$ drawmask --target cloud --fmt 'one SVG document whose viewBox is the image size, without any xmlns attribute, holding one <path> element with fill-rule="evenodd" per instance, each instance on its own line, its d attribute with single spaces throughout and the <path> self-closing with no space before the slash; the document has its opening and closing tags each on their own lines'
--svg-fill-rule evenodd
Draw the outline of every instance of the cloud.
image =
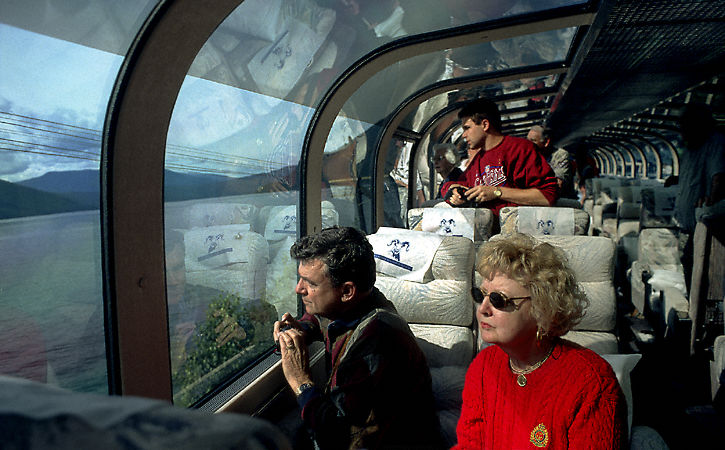
<svg viewBox="0 0 725 450">
<path fill-rule="evenodd" d="M 98 169 L 101 150 L 101 130 L 92 129 L 93 120 L 86 115 L 67 108 L 58 108 L 48 113 L 19 106 L 5 98 L 0 98 L 0 139 L 0 177 L 7 181 L 15 182 L 43 175 L 48 172 L 87 169 Z"/>
</svg>

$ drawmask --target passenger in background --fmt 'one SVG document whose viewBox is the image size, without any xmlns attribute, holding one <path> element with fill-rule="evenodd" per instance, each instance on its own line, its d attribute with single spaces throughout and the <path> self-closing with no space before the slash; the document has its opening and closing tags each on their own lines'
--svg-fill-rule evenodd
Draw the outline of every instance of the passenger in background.
<svg viewBox="0 0 725 450">
<path fill-rule="evenodd" d="M 372 247 L 363 234 L 356 229 L 333 227 L 301 239 L 292 246 L 290 253 L 298 262 L 299 281 L 295 291 L 302 296 L 306 312 L 299 321 L 287 313 L 274 325 L 273 338 L 279 342 L 284 376 L 295 394 L 302 409 L 302 418 L 317 448 L 439 448 L 443 446 L 433 400 L 431 376 L 424 356 L 404 319 L 399 316 L 394 306 L 375 287 L 375 265 Z M 307 345 L 314 340 L 323 340 L 326 345 L 327 382 L 318 385 L 313 382 Z"/>
<path fill-rule="evenodd" d="M 579 143 L 574 144 L 574 167 L 576 174 L 578 190 L 579 190 L 579 199 L 582 206 L 587 198 L 586 180 L 598 177 L 599 175 L 599 170 L 594 159 L 588 154 L 587 146 L 583 143 L 579 142 Z"/>
<path fill-rule="evenodd" d="M 570 155 L 568 151 L 562 148 L 554 150 L 551 145 L 551 141 L 546 130 L 542 126 L 534 125 L 528 133 L 527 139 L 534 143 L 539 151 L 544 157 L 554 171 L 559 189 L 559 197 L 566 198 L 576 199 L 577 195 L 574 189 L 573 178 L 573 173 Z"/>
<path fill-rule="evenodd" d="M 458 180 L 463 172 L 458 166 L 460 162 L 455 145 L 448 143 L 443 143 L 434 145 L 434 153 L 432 160 L 435 170 L 443 179 L 438 187 L 436 198 L 438 199 L 442 199 L 441 189 L 446 182 Z"/>
<path fill-rule="evenodd" d="M 411 145 L 400 139 L 394 139 L 395 149 L 398 155 L 395 162 L 395 166 L 390 173 L 398 188 L 398 195 L 400 200 L 401 210 L 401 218 L 404 224 L 406 222 L 408 194 L 408 184 L 410 169 L 410 155 Z M 416 196 L 412 204 L 414 208 L 420 206 L 425 200 L 421 179 L 417 169 L 413 168 L 415 172 Z"/>
<path fill-rule="evenodd" d="M 481 289 L 484 298 L 476 313 L 481 338 L 491 345 L 480 352 L 469 367 L 464 385 L 462 413 L 457 426 L 457 448 L 497 449 L 545 447 L 554 448 L 624 448 L 627 440 L 627 402 L 610 365 L 594 352 L 560 338 L 581 319 L 587 300 L 579 288 L 562 252 L 547 243 L 537 243 L 529 236 L 517 234 L 505 240 L 488 241 L 482 249 L 476 268 L 483 278 Z"/>
<path fill-rule="evenodd" d="M 691 281 L 693 258 L 693 236 L 696 224 L 695 211 L 696 207 L 709 206 L 725 198 L 725 135 L 716 130 L 716 123 L 709 108 L 705 105 L 691 104 L 686 107 L 679 121 L 681 134 L 687 149 L 682 156 L 679 177 L 669 178 L 664 185 L 679 184 L 679 190 L 676 198 L 674 218 L 685 238 L 680 241 L 685 242 L 683 250 L 682 263 L 685 270 L 685 280 L 689 291 Z"/>
<path fill-rule="evenodd" d="M 530 141 L 518 137 L 506 136 L 501 133 L 501 116 L 495 103 L 485 98 L 480 98 L 465 105 L 458 114 L 463 126 L 463 137 L 467 143 L 470 163 L 458 181 L 445 183 L 441 190 L 447 201 L 454 206 L 480 206 L 488 208 L 496 215 L 503 206 L 527 205 L 538 206 L 552 206 L 558 195 L 558 188 L 554 172 L 544 158 Z"/>
</svg>

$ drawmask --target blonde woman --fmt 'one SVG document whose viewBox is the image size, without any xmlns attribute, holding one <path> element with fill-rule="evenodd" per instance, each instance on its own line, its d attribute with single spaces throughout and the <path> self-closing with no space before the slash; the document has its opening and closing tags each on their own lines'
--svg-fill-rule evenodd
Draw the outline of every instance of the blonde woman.
<svg viewBox="0 0 725 450">
<path fill-rule="evenodd" d="M 529 236 L 518 234 L 503 240 L 488 242 L 482 250 L 476 269 L 482 276 L 481 292 L 484 298 L 476 313 L 482 339 L 492 344 L 480 352 L 468 369 L 464 388 L 462 413 L 457 428 L 458 448 L 622 448 L 626 441 L 626 402 L 613 370 L 606 361 L 594 352 L 560 338 L 581 320 L 587 300 L 579 288 L 562 252 L 549 244 L 536 242 Z"/>
</svg>

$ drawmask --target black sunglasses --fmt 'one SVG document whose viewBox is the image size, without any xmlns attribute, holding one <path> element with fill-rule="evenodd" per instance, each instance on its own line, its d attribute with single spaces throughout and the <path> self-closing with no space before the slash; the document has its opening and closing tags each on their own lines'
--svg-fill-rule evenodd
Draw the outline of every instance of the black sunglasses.
<svg viewBox="0 0 725 450">
<path fill-rule="evenodd" d="M 517 303 L 513 300 L 521 300 L 530 299 L 532 296 L 512 297 L 508 297 L 504 294 L 494 291 L 486 294 L 479 288 L 473 288 L 473 294 L 474 300 L 478 303 L 482 303 L 487 295 L 490 302 L 493 307 L 499 310 L 505 310 L 508 306 L 512 306 L 514 310 L 518 310 L 523 302 Z"/>
</svg>

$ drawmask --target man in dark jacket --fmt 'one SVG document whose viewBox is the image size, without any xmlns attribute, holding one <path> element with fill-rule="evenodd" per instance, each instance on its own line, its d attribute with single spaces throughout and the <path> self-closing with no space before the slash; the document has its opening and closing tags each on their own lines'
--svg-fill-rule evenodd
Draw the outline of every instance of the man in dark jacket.
<svg viewBox="0 0 725 450">
<path fill-rule="evenodd" d="M 375 265 L 372 247 L 362 233 L 355 229 L 334 227 L 300 239 L 289 251 L 298 262 L 299 281 L 295 291 L 302 296 L 306 312 L 299 321 L 286 313 L 274 327 L 274 338 L 279 341 L 284 376 L 296 395 L 302 410 L 302 418 L 318 448 L 441 448 L 438 420 L 435 411 L 430 372 L 425 358 L 407 324 L 398 314 L 393 305 L 375 287 Z M 311 376 L 307 344 L 314 340 L 323 340 L 326 346 L 327 380 L 325 384 L 315 384 Z"/>
</svg>

